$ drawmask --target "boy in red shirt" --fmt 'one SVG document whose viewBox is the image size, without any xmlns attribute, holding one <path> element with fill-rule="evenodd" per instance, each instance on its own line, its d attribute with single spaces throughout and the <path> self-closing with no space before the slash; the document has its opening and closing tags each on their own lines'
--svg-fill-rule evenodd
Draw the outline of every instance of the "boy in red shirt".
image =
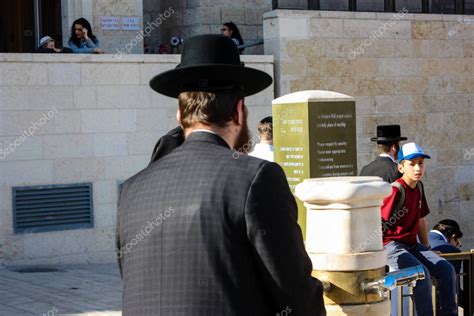
<svg viewBox="0 0 474 316">
<path fill-rule="evenodd" d="M 420 181 L 425 171 L 424 158 L 432 158 L 423 152 L 422 148 L 414 143 L 406 143 L 400 150 L 398 157 L 398 169 L 404 175 L 399 179 L 395 181 L 399 183 L 394 185 L 392 194 L 384 200 L 382 208 L 382 226 L 384 247 L 388 252 L 388 265 L 395 270 L 406 268 L 418 265 L 424 265 L 426 278 L 417 282 L 416 286 L 413 291 L 416 311 L 419 316 L 433 316 L 431 275 L 437 279 L 439 283 L 440 315 L 458 315 L 455 299 L 455 272 L 453 266 L 447 261 L 431 251 L 428 238 L 428 225 L 425 218 L 430 212 Z M 406 192 L 404 202 L 401 207 L 397 209 L 403 195 L 402 191 Z"/>
</svg>

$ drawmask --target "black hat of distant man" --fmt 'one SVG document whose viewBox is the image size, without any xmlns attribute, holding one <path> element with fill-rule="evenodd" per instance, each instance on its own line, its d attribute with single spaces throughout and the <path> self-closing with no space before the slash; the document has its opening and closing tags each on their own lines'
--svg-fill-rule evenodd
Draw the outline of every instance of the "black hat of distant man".
<svg viewBox="0 0 474 316">
<path fill-rule="evenodd" d="M 157 92 L 167 96 L 177 98 L 180 93 L 186 91 L 199 91 L 216 92 L 229 90 L 239 84 L 243 89 L 245 96 L 249 96 L 262 90 L 272 84 L 272 78 L 268 74 L 262 71 L 244 66 L 240 59 L 240 55 L 236 45 L 231 39 L 221 35 L 211 34 L 194 36 L 184 41 L 183 51 L 181 57 L 181 63 L 174 69 L 159 74 L 150 80 L 150 87 Z"/>
<path fill-rule="evenodd" d="M 378 125 L 377 128 L 377 137 L 370 138 L 371 141 L 374 141 L 378 143 L 383 143 L 397 141 L 403 141 L 408 139 L 405 137 L 401 137 L 400 125 Z"/>
</svg>

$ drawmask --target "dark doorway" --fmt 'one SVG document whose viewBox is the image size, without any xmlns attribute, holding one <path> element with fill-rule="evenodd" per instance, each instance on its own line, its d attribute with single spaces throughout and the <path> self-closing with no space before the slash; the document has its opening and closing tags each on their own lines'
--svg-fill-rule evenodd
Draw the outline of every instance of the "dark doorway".
<svg viewBox="0 0 474 316">
<path fill-rule="evenodd" d="M 34 51 L 37 46 L 38 39 L 44 35 L 48 35 L 61 43 L 62 39 L 61 16 L 61 0 L 16 0 L 14 1 L 0 1 L 0 39 L 0 52 L 21 52 L 28 53 Z"/>
</svg>

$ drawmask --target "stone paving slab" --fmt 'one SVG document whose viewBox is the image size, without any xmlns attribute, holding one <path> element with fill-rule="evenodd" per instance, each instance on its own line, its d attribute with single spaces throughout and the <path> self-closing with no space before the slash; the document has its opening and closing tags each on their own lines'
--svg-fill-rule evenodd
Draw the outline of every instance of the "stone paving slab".
<svg viewBox="0 0 474 316">
<path fill-rule="evenodd" d="M 117 316 L 121 315 L 122 295 L 122 283 L 117 264 L 95 264 L 93 265 L 79 265 L 47 266 L 58 270 L 50 272 L 18 272 L 17 270 L 25 267 L 16 266 L 0 267 L 0 316 L 17 316 L 24 315 L 57 316 L 61 315 L 74 316 L 83 316 L 87 315 L 96 316 Z"/>
</svg>

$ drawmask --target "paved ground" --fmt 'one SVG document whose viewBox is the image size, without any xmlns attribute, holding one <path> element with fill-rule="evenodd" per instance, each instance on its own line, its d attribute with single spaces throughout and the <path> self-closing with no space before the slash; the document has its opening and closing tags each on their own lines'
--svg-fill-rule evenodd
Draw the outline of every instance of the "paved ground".
<svg viewBox="0 0 474 316">
<path fill-rule="evenodd" d="M 117 264 L 100 265 L 49 266 L 43 268 L 55 268 L 59 270 L 55 272 L 18 272 L 14 270 L 25 267 L 10 267 L 6 268 L 0 267 L 0 316 L 37 315 L 53 316 L 64 315 L 91 315 L 95 316 L 104 315 L 121 315 L 121 281 Z"/>
</svg>

